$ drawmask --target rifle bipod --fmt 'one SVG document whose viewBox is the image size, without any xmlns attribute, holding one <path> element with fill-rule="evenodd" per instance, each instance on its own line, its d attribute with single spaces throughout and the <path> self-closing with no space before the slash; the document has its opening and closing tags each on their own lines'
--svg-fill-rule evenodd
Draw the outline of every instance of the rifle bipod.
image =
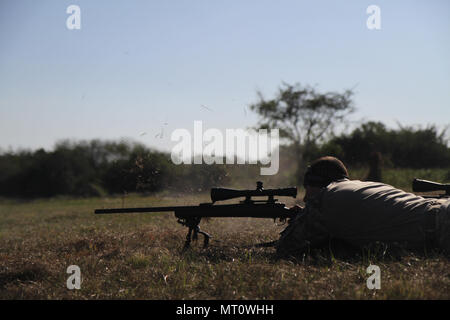
<svg viewBox="0 0 450 320">
<path fill-rule="evenodd" d="M 190 246 L 191 240 L 197 241 L 196 240 L 198 239 L 198 235 L 199 233 L 203 235 L 204 237 L 203 248 L 206 248 L 208 246 L 209 240 L 211 236 L 207 233 L 201 230 L 199 226 L 201 219 L 201 217 L 190 217 L 188 218 L 178 218 L 177 222 L 189 228 L 185 243 L 183 249 L 183 251 L 187 250 Z"/>
</svg>

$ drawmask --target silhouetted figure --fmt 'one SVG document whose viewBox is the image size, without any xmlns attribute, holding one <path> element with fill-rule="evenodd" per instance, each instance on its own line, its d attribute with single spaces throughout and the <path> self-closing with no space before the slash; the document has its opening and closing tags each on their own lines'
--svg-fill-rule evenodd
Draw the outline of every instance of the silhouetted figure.
<svg viewBox="0 0 450 320">
<path fill-rule="evenodd" d="M 339 240 L 339 247 L 352 247 L 360 251 L 369 248 L 385 251 L 394 247 L 398 254 L 406 248 L 426 252 L 434 248 L 442 250 L 446 254 L 450 254 L 450 199 L 425 198 L 379 182 L 350 180 L 348 170 L 340 160 L 334 157 L 326 156 L 315 160 L 309 165 L 303 178 L 305 191 L 305 206 L 301 207 L 297 205 L 289 209 L 296 215 L 280 234 L 280 238 L 276 244 L 277 257 L 302 259 L 316 249 L 331 250 L 330 241 Z M 381 157 L 379 153 L 374 153 L 374 162 L 379 164 Z"/>
<path fill-rule="evenodd" d="M 370 169 L 365 181 L 382 182 L 382 174 L 381 170 L 382 164 L 382 157 L 380 152 L 372 152 L 370 155 L 369 159 L 369 163 Z"/>
</svg>

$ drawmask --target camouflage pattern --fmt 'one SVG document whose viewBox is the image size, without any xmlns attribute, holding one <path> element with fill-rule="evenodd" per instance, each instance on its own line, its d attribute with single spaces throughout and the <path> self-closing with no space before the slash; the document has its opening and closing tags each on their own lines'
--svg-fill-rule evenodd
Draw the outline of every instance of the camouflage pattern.
<svg viewBox="0 0 450 320">
<path fill-rule="evenodd" d="M 321 216 L 321 213 L 319 209 L 319 199 L 318 198 L 309 202 L 302 212 L 298 214 L 296 218 L 292 219 L 289 224 L 281 233 L 281 235 L 276 247 L 278 257 L 298 256 L 304 253 L 308 253 L 311 248 L 319 247 L 328 241 L 329 237 L 329 234 Z"/>
</svg>

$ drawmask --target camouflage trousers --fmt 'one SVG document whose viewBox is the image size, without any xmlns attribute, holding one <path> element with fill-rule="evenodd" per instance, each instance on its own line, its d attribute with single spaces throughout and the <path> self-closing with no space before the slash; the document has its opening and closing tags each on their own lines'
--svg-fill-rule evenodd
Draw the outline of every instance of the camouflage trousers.
<svg viewBox="0 0 450 320">
<path fill-rule="evenodd" d="M 443 201 L 443 202 L 439 209 L 436 213 L 436 238 L 438 246 L 446 252 L 446 254 L 450 254 L 450 199 Z"/>
</svg>

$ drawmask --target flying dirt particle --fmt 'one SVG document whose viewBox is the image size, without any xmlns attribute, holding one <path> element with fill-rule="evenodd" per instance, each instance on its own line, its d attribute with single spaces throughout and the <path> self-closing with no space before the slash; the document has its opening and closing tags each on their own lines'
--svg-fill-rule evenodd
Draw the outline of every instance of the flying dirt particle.
<svg viewBox="0 0 450 320">
<path fill-rule="evenodd" d="M 210 108 L 202 104 L 201 107 L 203 107 L 204 109 L 208 109 L 207 110 L 212 112 L 213 110 Z"/>
</svg>

